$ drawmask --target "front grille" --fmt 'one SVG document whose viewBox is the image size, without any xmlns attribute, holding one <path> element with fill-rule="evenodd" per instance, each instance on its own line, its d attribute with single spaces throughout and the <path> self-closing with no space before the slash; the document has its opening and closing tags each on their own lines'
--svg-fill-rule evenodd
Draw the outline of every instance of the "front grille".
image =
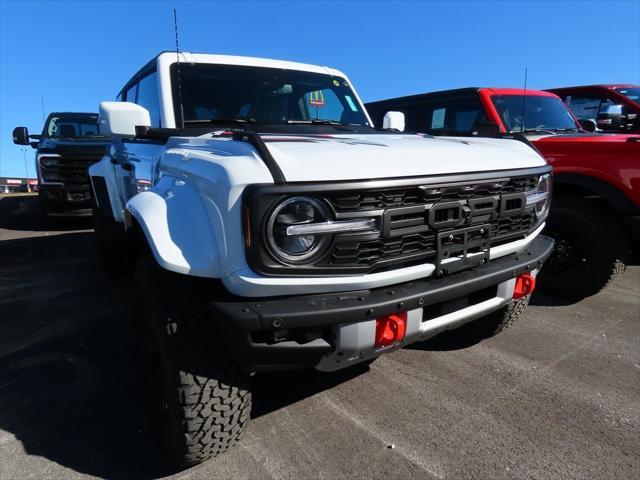
<svg viewBox="0 0 640 480">
<path fill-rule="evenodd" d="M 489 224 L 491 229 L 491 245 L 495 246 L 522 238 L 531 230 L 535 223 L 535 216 L 532 209 L 525 208 L 523 195 L 536 188 L 538 175 L 527 176 L 472 184 L 413 186 L 397 188 L 328 193 L 324 197 L 338 215 L 346 217 L 357 216 L 359 212 L 380 211 L 380 234 L 373 238 L 369 235 L 349 234 L 337 237 L 327 255 L 318 261 L 317 266 L 327 268 L 343 268 L 366 267 L 368 271 L 383 270 L 399 264 L 407 265 L 426 262 L 433 263 L 436 256 L 436 242 L 438 233 L 474 225 Z M 438 207 L 430 216 L 430 211 L 436 203 Z"/>
<path fill-rule="evenodd" d="M 88 185 L 88 168 L 101 159 L 103 153 L 89 153 L 80 151 L 78 152 L 67 152 L 58 157 L 58 165 L 52 166 L 43 166 L 41 163 L 41 172 L 44 179 L 53 183 L 62 183 L 69 186 L 80 185 Z"/>
<path fill-rule="evenodd" d="M 338 266 L 367 266 L 378 264 L 382 261 L 402 258 L 405 262 L 416 261 L 434 255 L 436 251 L 436 239 L 434 233 L 419 233 L 402 236 L 394 239 L 386 240 L 379 239 L 366 241 L 337 241 L 331 250 L 330 256 L 326 261 L 327 265 Z"/>
<path fill-rule="evenodd" d="M 508 180 L 468 185 L 431 186 L 423 188 L 416 186 L 403 188 L 381 189 L 372 191 L 368 190 L 357 192 L 337 192 L 326 196 L 327 201 L 331 204 L 337 213 L 375 210 L 410 206 L 474 198 L 480 198 L 505 194 L 525 192 L 536 189 L 538 176 L 514 177 Z"/>
</svg>

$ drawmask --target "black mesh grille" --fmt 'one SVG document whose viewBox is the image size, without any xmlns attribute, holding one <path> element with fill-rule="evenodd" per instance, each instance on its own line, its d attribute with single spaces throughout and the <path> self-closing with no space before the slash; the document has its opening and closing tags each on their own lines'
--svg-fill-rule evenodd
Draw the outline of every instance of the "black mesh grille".
<svg viewBox="0 0 640 480">
<path fill-rule="evenodd" d="M 325 199 L 331 204 L 336 213 L 367 211 L 421 206 L 425 209 L 408 208 L 392 218 L 390 232 L 374 239 L 356 237 L 348 235 L 337 238 L 328 254 L 316 265 L 326 267 L 370 267 L 375 270 L 391 265 L 430 262 L 436 257 L 436 233 L 461 227 L 447 228 L 436 230 L 422 224 L 416 227 L 415 220 L 428 216 L 430 205 L 446 202 L 465 201 L 494 197 L 496 208 L 511 208 L 509 201 L 500 207 L 500 199 L 503 195 L 524 193 L 536 189 L 538 176 L 534 175 L 476 184 L 395 188 L 363 191 L 333 192 L 325 195 Z M 524 209 L 510 216 L 487 215 L 469 216 L 465 225 L 491 224 L 491 245 L 498 245 L 524 237 L 534 225 L 535 219 L 533 211 Z M 491 207 L 491 203 L 476 202 L 479 208 Z"/>
<path fill-rule="evenodd" d="M 41 171 L 46 180 L 49 174 L 55 174 L 57 179 L 54 181 L 63 183 L 66 185 L 88 185 L 88 170 L 89 166 L 99 161 L 104 153 L 70 152 L 66 152 L 57 158 L 59 164 L 55 166 L 41 166 Z"/>
</svg>

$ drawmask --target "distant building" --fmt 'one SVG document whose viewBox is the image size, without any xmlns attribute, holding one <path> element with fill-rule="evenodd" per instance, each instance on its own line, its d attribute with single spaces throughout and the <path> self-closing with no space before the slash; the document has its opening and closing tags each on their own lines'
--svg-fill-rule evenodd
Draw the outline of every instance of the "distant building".
<svg viewBox="0 0 640 480">
<path fill-rule="evenodd" d="M 29 179 L 17 177 L 0 177 L 0 193 L 9 193 L 28 192 L 28 185 L 34 193 L 38 189 L 38 183 L 37 179 Z"/>
</svg>

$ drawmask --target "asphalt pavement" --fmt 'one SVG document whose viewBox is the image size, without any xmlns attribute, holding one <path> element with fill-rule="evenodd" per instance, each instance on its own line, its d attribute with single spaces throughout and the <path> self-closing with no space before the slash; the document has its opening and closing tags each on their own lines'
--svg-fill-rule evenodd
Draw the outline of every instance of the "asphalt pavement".
<svg viewBox="0 0 640 480">
<path fill-rule="evenodd" d="M 188 470 L 175 471 L 165 459 L 144 419 L 140 378 L 136 375 L 128 280 L 110 281 L 101 274 L 95 253 L 90 219 L 69 221 L 45 229 L 39 219 L 35 197 L 0 197 L 0 479 L 101 478 L 119 479 L 168 477 L 183 479 L 225 478 L 244 479 L 424 478 L 429 479 L 640 479 L 640 266 L 631 266 L 619 282 L 595 296 L 574 304 L 548 295 L 536 294 L 522 321 L 498 336 L 473 345 L 462 344 L 450 334 L 381 357 L 369 367 L 328 374 L 313 371 L 261 374 L 253 377 L 254 401 L 251 422 L 238 446 L 218 458 Z"/>
</svg>

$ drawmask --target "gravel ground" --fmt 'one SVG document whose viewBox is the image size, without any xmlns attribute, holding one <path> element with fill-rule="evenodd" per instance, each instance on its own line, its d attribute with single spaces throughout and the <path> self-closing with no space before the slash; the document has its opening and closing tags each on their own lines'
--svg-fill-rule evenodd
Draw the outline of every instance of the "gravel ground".
<svg viewBox="0 0 640 480">
<path fill-rule="evenodd" d="M 166 463 L 145 423 L 136 373 L 128 307 L 128 281 L 110 282 L 99 271 L 89 222 L 63 223 L 53 231 L 40 228 L 34 197 L 0 197 L 0 478 L 158 478 L 346 478 L 517 478 L 612 479 L 640 478 L 640 266 L 631 266 L 618 284 L 575 305 L 550 296 L 536 295 L 521 322 L 495 338 L 473 345 L 462 345 L 448 335 L 382 357 L 370 367 L 332 374 L 302 372 L 255 375 L 253 419 L 238 446 L 225 455 L 189 470 L 177 472 Z"/>
</svg>

